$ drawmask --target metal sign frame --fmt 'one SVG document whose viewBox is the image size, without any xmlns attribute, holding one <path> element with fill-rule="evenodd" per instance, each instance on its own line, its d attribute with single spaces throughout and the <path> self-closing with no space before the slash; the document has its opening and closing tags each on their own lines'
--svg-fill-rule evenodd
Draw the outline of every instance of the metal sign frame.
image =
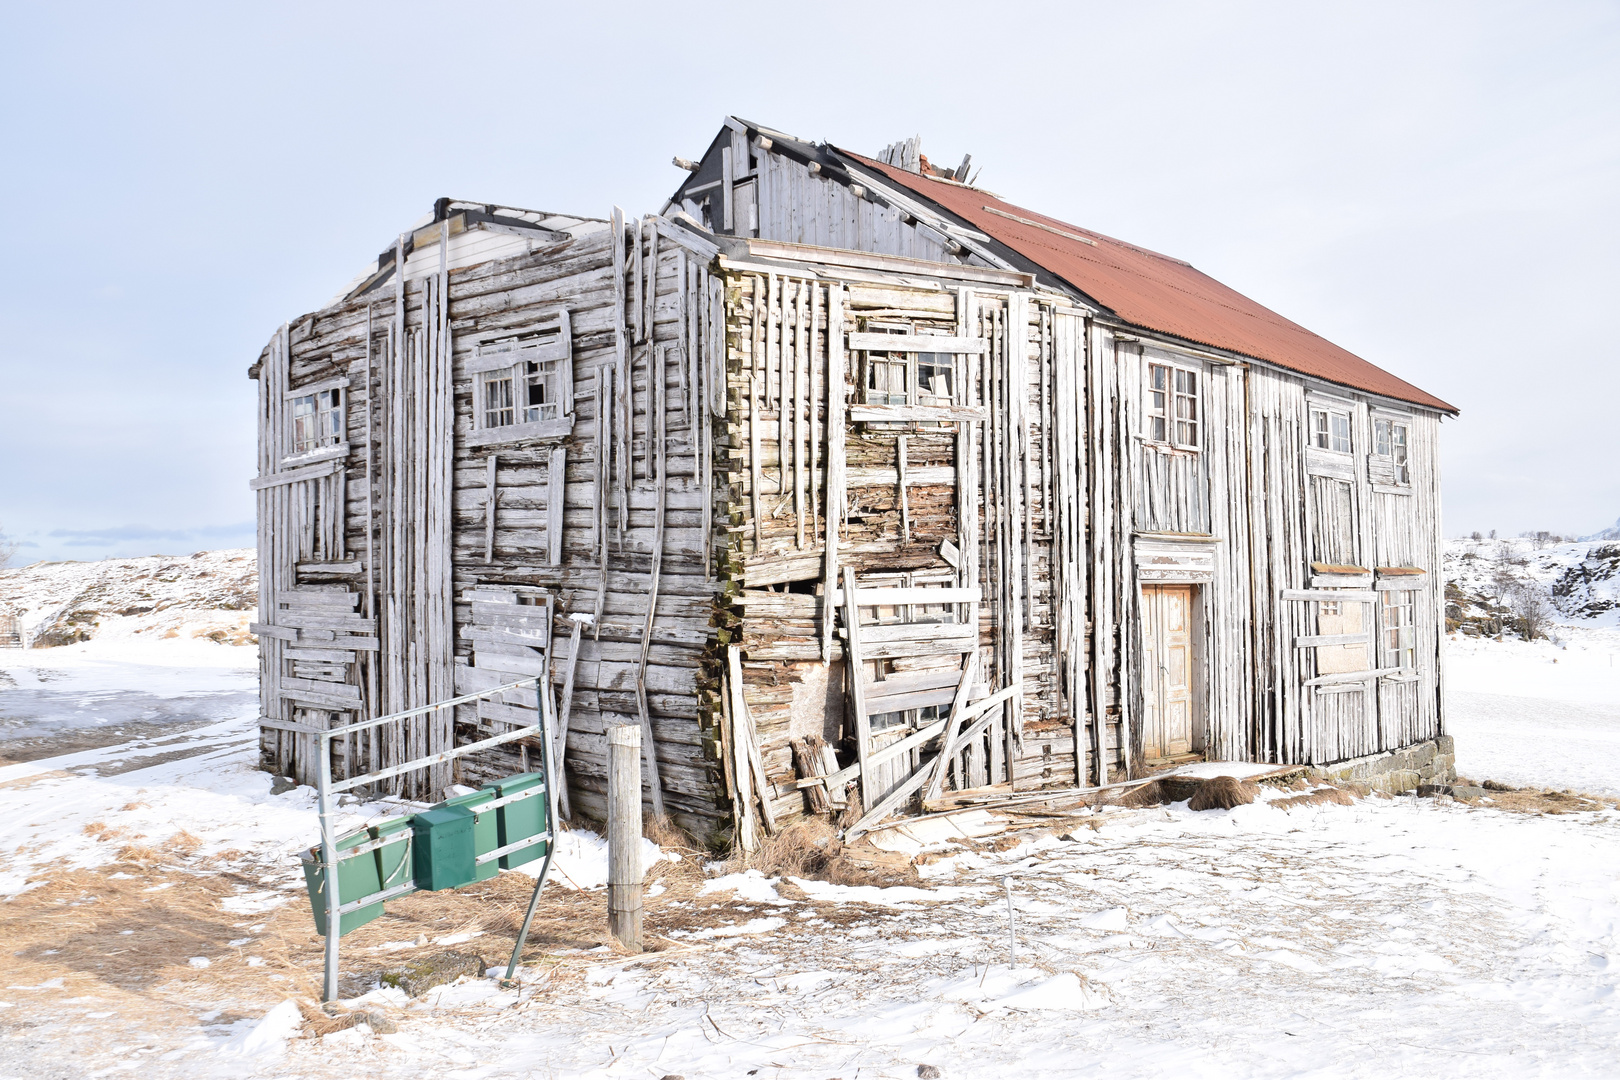
<svg viewBox="0 0 1620 1080">
<path fill-rule="evenodd" d="M 345 904 L 340 893 L 334 795 L 452 760 L 487 748 L 539 735 L 548 811 L 546 831 L 479 856 L 476 862 L 485 863 L 542 840 L 548 844 L 544 861 L 502 982 L 511 981 L 554 856 L 557 831 L 558 781 L 552 757 L 551 718 L 546 699 L 544 675 L 436 703 L 315 733 L 319 741 L 317 799 L 321 838 L 320 847 L 324 881 L 326 926 L 324 957 L 323 1002 L 338 998 L 339 943 L 342 914 L 416 890 L 415 878 Z M 332 778 L 331 745 L 333 740 L 532 686 L 535 691 L 538 722 L 446 751 L 338 781 Z M 344 851 L 349 858 L 399 840 L 381 837 Z M 534 796 L 527 792 L 493 800 L 479 809 L 489 809 Z"/>
</svg>

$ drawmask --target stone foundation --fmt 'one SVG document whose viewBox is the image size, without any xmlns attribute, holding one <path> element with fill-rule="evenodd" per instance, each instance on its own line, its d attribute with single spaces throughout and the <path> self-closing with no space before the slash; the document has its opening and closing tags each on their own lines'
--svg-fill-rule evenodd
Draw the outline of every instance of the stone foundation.
<svg viewBox="0 0 1620 1080">
<path fill-rule="evenodd" d="M 1454 743 L 1451 736 L 1441 736 L 1436 739 L 1413 744 L 1400 749 L 1326 765 L 1311 766 L 1311 775 L 1330 781 L 1356 783 L 1390 793 L 1416 791 L 1420 786 L 1452 784 L 1456 779 Z"/>
</svg>

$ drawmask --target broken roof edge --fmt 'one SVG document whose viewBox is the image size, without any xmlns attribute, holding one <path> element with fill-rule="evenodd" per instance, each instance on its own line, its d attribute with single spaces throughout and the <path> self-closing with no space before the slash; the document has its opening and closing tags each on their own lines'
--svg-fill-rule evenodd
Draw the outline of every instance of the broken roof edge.
<svg viewBox="0 0 1620 1080">
<path fill-rule="evenodd" d="M 406 263 L 419 245 L 433 240 L 443 222 L 460 219 L 462 225 L 451 233 L 457 235 L 471 227 L 483 226 L 499 231 L 531 235 L 536 239 L 544 238 L 556 243 L 566 242 L 563 234 L 573 237 L 597 230 L 581 226 L 608 225 L 607 219 L 514 207 L 502 204 L 441 197 L 434 202 L 433 210 L 400 234 L 400 239 L 383 250 L 368 268 L 352 279 L 326 306 L 330 307 L 351 301 L 385 284 L 392 279 L 398 244 L 403 240 Z"/>
</svg>

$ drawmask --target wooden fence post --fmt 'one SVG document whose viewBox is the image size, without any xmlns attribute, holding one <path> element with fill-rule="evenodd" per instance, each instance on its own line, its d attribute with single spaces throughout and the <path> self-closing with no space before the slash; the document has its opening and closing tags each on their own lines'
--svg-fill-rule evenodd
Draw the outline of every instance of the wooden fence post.
<svg viewBox="0 0 1620 1080">
<path fill-rule="evenodd" d="M 606 729 L 609 748 L 608 777 L 608 811 L 609 853 L 608 918 L 610 932 L 624 948 L 634 953 L 642 952 L 642 889 L 643 869 L 641 864 L 642 814 L 641 728 L 637 725 L 616 725 Z"/>
</svg>

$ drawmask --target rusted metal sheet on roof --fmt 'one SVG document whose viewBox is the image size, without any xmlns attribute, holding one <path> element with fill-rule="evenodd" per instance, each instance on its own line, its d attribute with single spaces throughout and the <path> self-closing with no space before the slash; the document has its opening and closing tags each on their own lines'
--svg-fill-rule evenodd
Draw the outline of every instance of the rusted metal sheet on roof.
<svg viewBox="0 0 1620 1080">
<path fill-rule="evenodd" d="M 1269 362 L 1308 376 L 1454 414 L 1455 407 L 1317 335 L 1226 286 L 1184 262 L 1018 207 L 972 187 L 919 175 L 840 149 L 842 154 L 945 209 L 1082 291 L 1131 324 Z"/>
</svg>

